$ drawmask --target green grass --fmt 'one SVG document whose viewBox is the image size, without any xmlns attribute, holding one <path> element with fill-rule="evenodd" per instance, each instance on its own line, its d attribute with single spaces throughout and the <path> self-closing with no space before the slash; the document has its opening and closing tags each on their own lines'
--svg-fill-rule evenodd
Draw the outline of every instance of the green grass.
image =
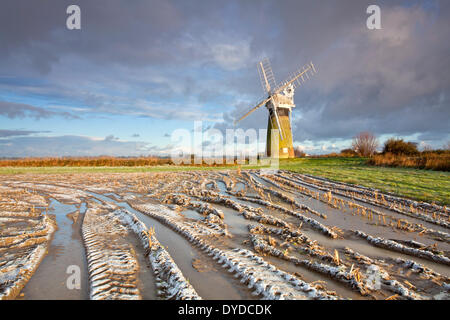
<svg viewBox="0 0 450 320">
<path fill-rule="evenodd" d="M 450 173 L 446 172 L 405 168 L 396 168 L 368 166 L 365 158 L 306 158 L 304 159 L 296 159 L 282 160 L 279 167 L 282 169 L 324 177 L 332 180 L 365 186 L 379 189 L 385 192 L 390 192 L 402 196 L 429 202 L 438 202 L 446 205 L 450 204 Z"/>
<path fill-rule="evenodd" d="M 402 196 L 429 202 L 437 202 L 446 205 L 450 204 L 450 172 L 445 172 L 403 168 L 393 168 L 369 166 L 364 158 L 305 158 L 299 159 L 280 160 L 280 169 L 282 169 L 324 177 L 333 180 L 375 188 Z M 233 166 L 215 167 L 173 166 L 154 166 L 150 167 L 0 167 L 0 174 L 63 174 L 86 173 L 121 173 L 144 172 L 181 171 L 237 169 Z M 254 166 L 242 166 L 242 169 L 258 168 Z"/>
</svg>

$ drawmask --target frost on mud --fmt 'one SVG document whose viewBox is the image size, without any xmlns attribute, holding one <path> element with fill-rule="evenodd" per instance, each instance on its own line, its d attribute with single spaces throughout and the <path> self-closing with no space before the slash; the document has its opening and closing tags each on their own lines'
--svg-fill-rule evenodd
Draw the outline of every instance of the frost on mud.
<svg viewBox="0 0 450 320">
<path fill-rule="evenodd" d="M 165 249 L 161 245 L 151 230 L 147 230 L 145 225 L 132 213 L 125 210 L 120 209 L 113 212 L 129 229 L 130 229 L 139 237 L 146 251 L 154 272 L 157 278 L 157 285 L 160 295 L 168 299 L 193 300 L 201 299 L 195 290 L 187 281 L 173 260 Z"/>
<path fill-rule="evenodd" d="M 108 211 L 94 205 L 92 208 L 88 208 L 86 212 L 82 228 L 83 239 L 85 243 L 90 282 L 90 297 L 95 300 L 106 299 L 140 299 L 141 297 L 137 284 L 137 274 L 139 267 L 134 250 L 123 238 L 128 235 L 128 231 L 122 224 L 118 223 L 118 219 Z"/>
<path fill-rule="evenodd" d="M 55 231 L 56 225 L 53 219 L 46 215 L 42 210 L 34 208 L 37 205 L 47 206 L 47 203 L 43 197 L 25 190 L 5 187 L 0 188 L 1 195 L 0 208 L 0 299 L 13 299 L 17 297 L 24 286 L 34 273 L 42 260 L 46 254 L 51 237 Z"/>
<path fill-rule="evenodd" d="M 372 189 L 330 181 L 322 178 L 285 171 L 263 173 L 257 170 L 241 171 L 202 171 L 180 172 L 11 176 L 0 182 L 0 298 L 17 298 L 45 257 L 57 226 L 48 209 L 50 202 L 54 200 L 77 207 L 81 221 L 77 226 L 81 242 L 84 246 L 88 275 L 88 294 L 91 299 L 145 299 L 151 297 L 161 299 L 209 299 L 207 287 L 215 283 L 202 283 L 203 279 L 211 279 L 211 274 L 219 274 L 225 283 L 248 299 L 408 299 L 416 300 L 448 299 L 450 291 L 450 258 L 449 210 L 445 207 L 402 198 Z M 183 242 L 183 248 L 195 249 L 198 254 L 194 259 L 215 266 L 214 271 L 207 271 L 190 284 L 189 278 L 197 269 L 189 269 L 191 262 L 176 264 L 180 254 L 177 250 L 167 250 L 172 244 L 171 240 Z M 162 226 L 157 232 L 152 228 L 153 223 Z M 224 299 L 229 294 L 223 289 Z M 149 272 L 140 272 L 150 266 Z M 149 286 L 155 292 L 148 294 Z M 183 254 L 184 259 L 194 258 Z"/>
</svg>

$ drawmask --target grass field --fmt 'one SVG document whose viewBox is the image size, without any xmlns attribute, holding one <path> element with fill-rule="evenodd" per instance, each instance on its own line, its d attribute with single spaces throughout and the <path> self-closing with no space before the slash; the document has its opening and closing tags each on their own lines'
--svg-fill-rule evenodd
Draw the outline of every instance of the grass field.
<svg viewBox="0 0 450 320">
<path fill-rule="evenodd" d="M 365 186 L 379 189 L 386 192 L 391 192 L 403 196 L 429 202 L 439 202 L 446 205 L 450 204 L 450 173 L 446 172 L 405 168 L 395 168 L 372 166 L 366 165 L 366 159 L 360 158 L 309 158 L 305 159 L 295 159 L 283 161 L 280 166 L 283 169 L 324 177 L 332 180 Z"/>
<path fill-rule="evenodd" d="M 429 202 L 437 202 L 446 205 L 450 204 L 450 172 L 445 172 L 404 168 L 395 168 L 368 166 L 365 159 L 361 158 L 302 158 L 300 159 L 280 160 L 280 169 L 282 169 L 324 177 L 332 180 L 365 186 L 379 189 L 385 192 L 390 192 L 402 196 Z M 197 170 L 211 170 L 232 169 L 237 167 L 206 167 L 184 166 L 152 166 L 150 167 L 0 167 L 0 174 L 26 174 L 30 173 L 43 174 L 86 173 L 112 173 L 174 171 Z M 254 166 L 243 166 L 242 169 L 256 168 Z"/>
</svg>

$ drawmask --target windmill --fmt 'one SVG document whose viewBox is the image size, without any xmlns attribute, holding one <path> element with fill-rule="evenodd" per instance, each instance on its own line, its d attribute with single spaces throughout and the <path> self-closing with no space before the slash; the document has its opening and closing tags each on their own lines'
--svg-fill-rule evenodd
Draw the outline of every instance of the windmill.
<svg viewBox="0 0 450 320">
<path fill-rule="evenodd" d="M 294 92 L 296 88 L 306 81 L 317 72 L 312 62 L 295 71 L 289 78 L 277 86 L 269 60 L 266 58 L 259 62 L 257 66 L 261 82 L 263 89 L 268 96 L 235 122 L 236 123 L 245 118 L 256 110 L 265 105 L 269 112 L 266 148 L 267 156 L 272 157 L 277 155 L 271 151 L 272 141 L 277 135 L 279 140 L 278 144 L 279 148 L 278 158 L 294 158 L 294 152 L 291 125 L 291 114 L 292 110 L 295 106 L 294 101 Z M 272 135 L 272 129 L 279 131 L 279 134 Z"/>
</svg>

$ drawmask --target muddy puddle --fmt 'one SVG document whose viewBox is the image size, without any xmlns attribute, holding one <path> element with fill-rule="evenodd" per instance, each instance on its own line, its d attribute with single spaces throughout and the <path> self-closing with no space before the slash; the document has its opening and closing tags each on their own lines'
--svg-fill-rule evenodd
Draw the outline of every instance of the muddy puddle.
<svg viewBox="0 0 450 320">
<path fill-rule="evenodd" d="M 252 295 L 253 291 L 239 281 L 253 276 L 267 288 L 278 288 L 288 295 L 292 293 L 288 278 L 281 277 L 283 271 L 291 273 L 308 283 L 322 283 L 327 290 L 335 291 L 342 299 L 372 299 L 358 292 L 366 292 L 364 281 L 368 276 L 368 267 L 382 267 L 397 284 L 384 284 L 382 289 L 368 289 L 378 300 L 399 292 L 400 299 L 433 298 L 446 288 L 450 274 L 448 266 L 448 226 L 445 213 L 427 217 L 429 222 L 345 196 L 331 195 L 333 199 L 353 202 L 333 201 L 332 205 L 301 192 L 274 175 L 261 176 L 257 171 L 242 172 L 225 171 L 220 172 L 197 172 L 96 175 L 46 176 L 44 184 L 41 178 L 29 178 L 35 183 L 19 181 L 15 185 L 29 188 L 38 192 L 35 196 L 51 200 L 49 214 L 55 216 L 58 226 L 48 251 L 37 271 L 22 291 L 24 299 L 89 299 L 89 288 L 86 255 L 80 231 L 87 206 L 99 207 L 100 214 L 106 213 L 114 220 L 119 217 L 107 212 L 106 203 L 113 204 L 132 213 L 150 229 L 154 229 L 156 237 L 170 256 L 189 283 L 203 299 L 248 299 L 273 298 L 270 292 L 260 292 L 260 296 Z M 146 256 L 141 242 L 133 232 L 122 232 L 120 240 L 135 252 L 138 264 L 137 285 L 143 299 L 158 299 L 154 273 Z M 416 250 L 409 254 L 397 253 L 398 248 L 379 248 L 363 238 L 365 234 L 356 235 L 352 230 L 359 230 L 373 237 L 381 237 L 380 242 L 388 246 L 390 239 Z M 34 220 L 18 210 L 17 219 L 9 219 L 6 206 L 3 210 L 3 221 L 8 221 L 11 231 L 24 232 Z M 231 274 L 186 238 L 206 243 L 205 248 L 217 248 L 216 252 L 228 266 L 232 265 L 238 272 Z M 66 283 L 68 277 L 67 268 L 73 265 L 81 268 L 81 290 L 68 290 Z M 302 192 L 322 195 L 334 190 L 311 183 Z M 142 204 L 178 204 L 178 215 Z M 424 270 L 395 262 L 395 258 L 414 261 L 433 270 Z M 224 205 L 225 198 L 242 205 L 242 213 Z M 373 260 L 365 260 L 344 252 L 346 247 Z M 311 240 L 316 240 L 320 246 L 294 235 L 297 228 Z M 168 195 L 191 198 L 192 202 L 172 201 Z M 153 211 L 147 215 L 130 207 L 127 200 L 136 208 Z M 295 299 L 304 297 L 300 288 L 295 288 Z M 352 289 L 348 281 L 352 275 L 357 287 Z M 263 204 L 252 202 L 251 196 L 264 200 Z M 246 191 L 247 200 L 234 192 Z M 395 200 L 387 198 L 387 205 L 396 206 Z M 261 208 L 261 216 L 257 217 L 259 213 L 246 207 Z M 342 267 L 340 275 L 333 271 L 335 266 Z M 118 226 L 108 218 L 100 221 Z M 385 215 L 386 221 L 380 216 L 372 211 L 377 211 Z M 165 223 L 161 222 L 165 214 L 170 218 Z M 292 212 L 272 208 L 277 205 Z M 296 180 L 301 178 L 292 172 L 291 177 Z M 183 231 L 183 236 L 168 226 Z M 226 185 L 233 186 L 232 191 L 228 192 Z M 264 265 L 261 258 L 273 265 Z M 301 204 L 310 208 L 299 209 Z M 308 219 L 298 216 L 293 212 L 299 213 Z M 252 189 L 254 184 L 262 188 Z M 256 182 L 249 180 L 249 174 Z M 84 222 L 90 219 L 90 212 Z M 129 222 L 120 220 L 122 225 Z M 231 251 L 236 248 L 245 250 Z M 202 222 L 208 216 L 206 224 Z"/>
<path fill-rule="evenodd" d="M 230 231 L 233 235 L 237 235 L 244 236 L 248 235 L 248 229 L 247 225 L 252 224 L 250 225 L 254 225 L 257 223 L 245 219 L 242 214 L 230 208 L 217 204 L 212 204 L 212 206 L 216 208 L 221 210 L 224 214 L 224 221 L 228 226 Z"/>
<path fill-rule="evenodd" d="M 199 213 L 197 211 L 188 209 L 181 212 L 181 214 L 185 217 L 189 219 L 198 220 L 202 220 L 204 217 Z"/>
<path fill-rule="evenodd" d="M 132 246 L 136 253 L 136 257 L 139 264 L 138 279 L 138 288 L 143 300 L 154 300 L 158 299 L 156 283 L 152 268 L 149 261 L 145 255 L 140 241 L 132 232 L 126 237 L 126 241 Z"/>
<path fill-rule="evenodd" d="M 250 294 L 252 292 L 244 286 L 240 282 L 218 265 L 208 256 L 197 248 L 192 246 L 187 240 L 180 235 L 156 220 L 132 208 L 126 202 L 118 202 L 108 197 L 97 194 L 91 194 L 95 197 L 106 202 L 111 202 L 133 213 L 145 224 L 147 228 L 154 228 L 156 236 L 159 241 L 169 253 L 184 275 L 202 298 L 215 300 L 224 299 L 228 300 L 251 299 L 258 298 Z M 197 259 L 208 265 L 212 264 L 213 268 L 203 272 L 199 272 L 193 265 Z"/>
<path fill-rule="evenodd" d="M 316 272 L 310 270 L 306 268 L 301 266 L 297 266 L 292 263 L 286 261 L 275 257 L 267 256 L 265 259 L 276 266 L 281 270 L 294 274 L 296 274 L 304 281 L 310 283 L 320 281 L 325 285 L 327 290 L 331 290 L 336 292 L 339 295 L 348 299 L 355 299 L 353 300 L 366 299 L 355 291 L 350 288 L 345 286 L 341 283 L 331 278 Z"/>
<path fill-rule="evenodd" d="M 333 198 L 346 200 L 367 208 L 373 210 L 375 210 L 384 214 L 389 215 L 397 219 L 405 219 L 411 223 L 420 224 L 428 228 L 433 229 L 438 231 L 447 232 L 446 228 L 411 216 L 403 214 L 398 213 L 387 209 L 383 207 L 367 203 L 353 198 L 348 196 L 333 194 Z M 340 216 L 344 213 L 341 210 L 335 209 L 324 203 L 310 197 L 306 197 L 297 192 L 293 191 L 289 193 L 294 196 L 295 196 L 296 200 L 303 203 L 320 212 L 324 211 L 324 213 L 330 216 L 334 216 L 335 215 Z M 312 186 L 306 186 L 310 190 L 321 194 L 325 192 L 319 189 Z M 345 214 L 350 214 L 348 207 Z M 299 185 L 302 185 L 299 181 Z M 331 222 L 335 222 L 335 220 Z"/>
<path fill-rule="evenodd" d="M 84 249 L 81 238 L 80 230 L 83 216 L 86 208 L 83 204 L 78 210 L 74 205 L 63 204 L 53 199 L 52 198 L 50 206 L 53 209 L 48 212 L 56 217 L 58 228 L 54 234 L 47 254 L 34 275 L 26 285 L 22 291 L 24 295 L 21 299 L 40 300 L 64 300 L 89 299 L 89 289 L 87 268 Z M 67 285 L 67 281 L 70 276 L 74 274 L 70 266 L 74 266 L 80 270 L 80 289 L 69 289 Z M 68 215 L 77 216 L 74 222 Z"/>
<path fill-rule="evenodd" d="M 369 257 L 379 259 L 394 258 L 402 258 L 402 259 L 415 261 L 428 267 L 445 276 L 450 277 L 450 268 L 444 265 L 432 261 L 409 255 L 373 246 L 364 240 L 356 238 L 336 239 L 331 239 L 325 236 L 311 230 L 302 230 L 302 232 L 313 240 L 317 240 L 319 244 L 325 246 L 329 252 L 333 252 L 334 249 L 341 249 L 348 247 L 359 253 Z"/>
<path fill-rule="evenodd" d="M 217 181 L 217 184 L 219 189 L 219 193 L 225 196 L 227 196 L 228 195 L 227 190 L 226 184 L 225 183 L 221 181 Z"/>
</svg>

